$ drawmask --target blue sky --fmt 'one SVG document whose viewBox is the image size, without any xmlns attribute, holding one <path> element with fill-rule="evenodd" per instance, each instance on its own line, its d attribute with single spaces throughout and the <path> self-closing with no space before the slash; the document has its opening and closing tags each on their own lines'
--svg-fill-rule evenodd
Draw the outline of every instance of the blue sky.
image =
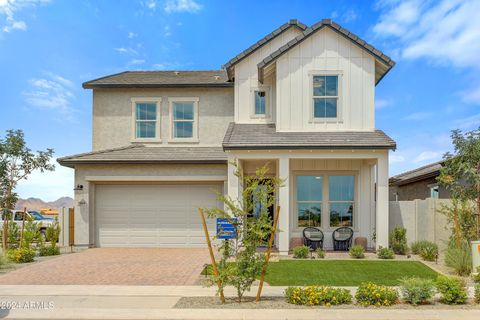
<svg viewBox="0 0 480 320">
<path fill-rule="evenodd" d="M 396 174 L 440 159 L 443 153 L 451 149 L 449 134 L 455 128 L 470 130 L 480 126 L 480 18 L 480 1 L 454 0 L 424 1 L 417 0 L 341 1 L 243 1 L 171 0 L 118 1 L 0 0 L 0 134 L 11 128 L 24 130 L 29 144 L 33 150 L 54 147 L 57 157 L 91 150 L 91 91 L 80 88 L 83 81 L 126 70 L 186 70 L 217 69 L 232 57 L 293 17 L 310 26 L 323 18 L 330 18 L 365 39 L 395 60 L 397 64 L 376 88 L 376 125 L 397 141 L 398 149 L 390 156 L 390 174 Z M 48 201 L 73 193 L 73 170 L 58 166 L 55 173 L 35 174 L 18 188 L 21 197 L 36 196 Z"/>
</svg>

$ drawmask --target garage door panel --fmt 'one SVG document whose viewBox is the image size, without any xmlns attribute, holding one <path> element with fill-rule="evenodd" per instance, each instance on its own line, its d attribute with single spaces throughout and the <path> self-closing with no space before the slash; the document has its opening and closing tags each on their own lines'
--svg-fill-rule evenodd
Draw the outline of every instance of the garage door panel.
<svg viewBox="0 0 480 320">
<path fill-rule="evenodd" d="M 213 190 L 219 191 L 223 189 L 221 184 L 195 185 L 180 184 L 173 185 L 96 185 L 96 191 L 95 218 L 97 231 L 96 242 L 97 246 L 154 247 L 204 247 L 206 243 L 202 226 L 197 207 L 212 207 L 220 205 Z M 215 219 L 207 219 L 207 224 L 210 232 L 213 236 L 215 229 Z"/>
</svg>

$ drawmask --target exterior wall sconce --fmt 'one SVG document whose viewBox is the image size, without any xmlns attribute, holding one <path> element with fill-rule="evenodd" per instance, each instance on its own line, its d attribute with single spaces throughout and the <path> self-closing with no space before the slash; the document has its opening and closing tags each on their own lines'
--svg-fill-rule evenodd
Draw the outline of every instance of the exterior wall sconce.
<svg viewBox="0 0 480 320">
<path fill-rule="evenodd" d="M 72 190 L 77 191 L 83 191 L 83 185 L 79 184 L 77 184 L 77 186 Z"/>
</svg>

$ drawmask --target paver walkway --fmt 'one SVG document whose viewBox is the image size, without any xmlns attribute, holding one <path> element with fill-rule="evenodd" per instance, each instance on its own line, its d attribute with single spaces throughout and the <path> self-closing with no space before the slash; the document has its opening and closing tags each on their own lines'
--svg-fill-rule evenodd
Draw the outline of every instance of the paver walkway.
<svg viewBox="0 0 480 320">
<path fill-rule="evenodd" d="M 96 248 L 77 253 L 63 255 L 59 257 L 27 266 L 0 276 L 0 284 L 61 285 L 73 284 L 78 285 L 192 285 L 197 281 L 204 264 L 209 262 L 208 249 L 202 249 L 138 248 Z"/>
</svg>

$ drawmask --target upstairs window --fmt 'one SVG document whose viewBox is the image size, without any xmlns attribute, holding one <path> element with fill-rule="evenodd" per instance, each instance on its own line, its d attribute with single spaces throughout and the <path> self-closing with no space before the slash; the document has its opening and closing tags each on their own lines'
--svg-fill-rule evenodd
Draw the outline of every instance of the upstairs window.
<svg viewBox="0 0 480 320">
<path fill-rule="evenodd" d="M 337 106 L 338 106 L 338 75 L 313 75 L 313 117 L 318 119 L 333 118 L 337 118 L 338 114 Z"/>
<path fill-rule="evenodd" d="M 173 102 L 173 116 L 174 116 L 173 120 L 174 138 L 193 138 L 194 113 L 194 102 Z"/>
<path fill-rule="evenodd" d="M 198 98 L 169 98 L 170 104 L 171 122 L 171 132 L 172 142 L 197 142 L 198 134 L 197 135 L 198 121 Z"/>
<path fill-rule="evenodd" d="M 157 137 L 157 120 L 158 122 L 157 113 L 157 103 L 136 103 L 135 108 L 135 138 L 140 139 L 148 139 Z"/>
<path fill-rule="evenodd" d="M 254 91 L 254 95 L 255 107 L 254 111 L 255 115 L 260 116 L 265 116 L 266 114 L 266 93 L 265 91 L 261 91 L 257 90 L 259 91 Z"/>
</svg>

